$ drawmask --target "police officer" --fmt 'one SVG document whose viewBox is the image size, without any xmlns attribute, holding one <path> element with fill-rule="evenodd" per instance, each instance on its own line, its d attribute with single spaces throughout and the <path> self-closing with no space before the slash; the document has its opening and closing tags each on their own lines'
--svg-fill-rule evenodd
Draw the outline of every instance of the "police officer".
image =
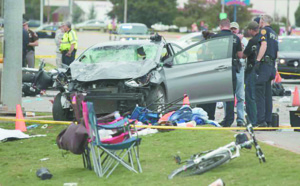
<svg viewBox="0 0 300 186">
<path fill-rule="evenodd" d="M 277 57 L 278 49 L 278 37 L 274 30 L 270 26 L 272 19 L 269 15 L 263 15 L 260 20 L 260 26 L 262 29 L 260 30 L 258 46 L 259 50 L 258 50 L 256 70 L 257 70 L 256 89 L 257 118 L 257 125 L 261 127 L 266 127 L 267 125 L 271 125 L 272 119 L 272 101 L 271 82 L 275 77 L 276 72 L 275 65 L 275 61 Z"/>
<path fill-rule="evenodd" d="M 58 29 L 56 30 L 55 37 L 55 43 L 57 47 L 56 50 L 56 62 L 57 68 L 61 68 L 62 67 L 61 63 L 62 65 L 62 55 L 60 51 L 60 47 L 61 41 L 63 37 L 64 33 L 63 25 L 61 24 L 60 24 Z"/>
<path fill-rule="evenodd" d="M 230 20 L 228 19 L 222 19 L 220 22 L 220 24 L 221 32 L 213 36 L 213 38 L 218 37 L 229 36 L 233 36 L 233 41 L 232 60 L 232 73 L 233 87 L 233 91 L 235 95 L 236 85 L 236 73 L 239 72 L 239 59 L 243 57 L 242 48 L 241 42 L 239 38 L 239 37 L 232 33 L 230 29 Z M 230 127 L 234 120 L 234 101 L 229 101 L 231 102 L 226 102 L 225 115 L 225 117 L 221 124 L 224 127 Z"/>
<path fill-rule="evenodd" d="M 113 24 L 110 22 L 107 26 L 107 27 L 109 34 L 109 40 L 113 39 L 111 37 L 111 36 L 113 33 Z"/>
<path fill-rule="evenodd" d="M 62 38 L 60 46 L 60 50 L 62 54 L 62 63 L 69 66 L 73 61 L 74 61 L 77 49 L 77 36 L 74 30 L 71 29 L 71 23 L 69 22 L 67 22 L 63 24 L 63 28 L 65 32 Z"/>
<path fill-rule="evenodd" d="M 256 63 L 257 51 L 257 47 L 259 39 L 259 24 L 255 21 L 251 21 L 253 22 L 250 22 L 247 28 L 248 30 L 248 34 L 252 36 L 252 37 L 249 41 L 243 53 L 243 58 L 247 58 L 247 61 L 245 71 L 245 91 L 246 109 L 247 115 L 250 122 L 253 126 L 256 126 L 257 122 L 257 110 L 255 98 L 255 91 L 256 75 L 254 67 Z"/>
<path fill-rule="evenodd" d="M 39 45 L 38 40 L 39 39 L 37 34 L 28 27 L 28 22 L 24 21 L 26 22 L 23 22 L 23 27 L 26 31 L 27 30 L 29 38 L 29 42 L 27 46 L 25 66 L 26 68 L 27 64 L 29 68 L 34 68 L 35 66 L 35 47 Z"/>
</svg>

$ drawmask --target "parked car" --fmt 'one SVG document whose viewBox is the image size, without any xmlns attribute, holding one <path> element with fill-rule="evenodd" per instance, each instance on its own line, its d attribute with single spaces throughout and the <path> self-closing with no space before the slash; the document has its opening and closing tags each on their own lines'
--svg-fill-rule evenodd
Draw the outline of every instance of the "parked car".
<svg viewBox="0 0 300 186">
<path fill-rule="evenodd" d="M 299 79 L 300 77 L 300 36 L 284 36 L 279 38 L 279 46 L 278 67 L 278 71 L 283 78 L 288 78 Z"/>
<path fill-rule="evenodd" d="M 198 42 L 204 39 L 201 32 L 196 32 L 192 33 L 184 35 L 178 39 L 172 42 L 175 43 L 184 48 L 185 48 Z"/>
<path fill-rule="evenodd" d="M 31 19 L 28 21 L 28 25 L 30 28 L 35 27 L 33 28 L 40 27 L 40 20 L 35 20 Z"/>
<path fill-rule="evenodd" d="M 147 39 L 149 39 L 149 34 L 151 34 L 148 30 L 147 26 L 145 24 L 137 23 L 123 23 L 125 24 L 120 24 L 117 29 L 117 36 L 116 40 L 122 40 L 120 41 L 130 40 Z"/>
<path fill-rule="evenodd" d="M 180 29 L 175 25 L 165 25 L 160 22 L 152 25 L 151 24 L 151 28 L 155 30 L 156 31 L 170 31 L 168 30 L 172 31 Z"/>
<path fill-rule="evenodd" d="M 42 26 L 41 26 L 36 29 L 35 30 L 35 31 L 37 34 L 39 38 L 55 38 L 55 34 L 57 29 L 58 29 L 58 26 L 56 25 L 44 25 Z"/>
<path fill-rule="evenodd" d="M 63 77 L 69 77 L 69 79 L 58 80 L 58 82 L 64 82 L 61 86 L 61 91 L 55 98 L 53 106 L 53 116 L 54 120 L 63 120 L 67 119 L 67 113 L 70 113 L 71 97 L 72 93 L 80 92 L 87 96 L 84 98 L 95 103 L 97 113 L 109 113 L 117 110 L 123 113 L 127 111 L 132 111 L 136 104 L 143 106 L 157 102 L 148 108 L 155 110 L 160 110 L 164 104 L 175 100 L 183 96 L 184 93 L 188 94 L 191 104 L 206 103 L 220 101 L 226 101 L 233 100 L 233 91 L 231 65 L 232 37 L 215 38 L 198 43 L 182 50 L 180 46 L 168 43 L 162 39 L 158 34 L 150 40 L 136 40 L 132 41 L 100 43 L 91 47 L 81 54 L 70 66 L 69 74 Z"/>
<path fill-rule="evenodd" d="M 106 30 L 107 26 L 104 21 L 98 20 L 90 20 L 80 23 L 76 24 L 74 28 L 79 31 L 88 30 L 97 30 L 105 32 L 104 31 Z"/>
</svg>

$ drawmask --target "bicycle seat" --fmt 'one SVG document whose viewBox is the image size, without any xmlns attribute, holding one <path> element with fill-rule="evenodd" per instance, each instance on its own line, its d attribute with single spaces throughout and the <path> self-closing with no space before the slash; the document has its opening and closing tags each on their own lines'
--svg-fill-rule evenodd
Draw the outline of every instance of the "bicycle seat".
<svg viewBox="0 0 300 186">
<path fill-rule="evenodd" d="M 248 138 L 246 134 L 244 133 L 240 133 L 235 136 L 236 140 L 236 144 L 239 145 L 244 143 L 248 141 Z M 244 147 L 244 148 L 251 149 L 252 145 L 247 145 L 245 146 Z"/>
</svg>

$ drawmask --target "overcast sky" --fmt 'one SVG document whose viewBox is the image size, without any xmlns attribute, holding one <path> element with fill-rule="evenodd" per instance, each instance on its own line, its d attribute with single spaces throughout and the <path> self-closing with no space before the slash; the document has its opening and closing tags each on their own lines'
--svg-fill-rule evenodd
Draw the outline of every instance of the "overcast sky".
<svg viewBox="0 0 300 186">
<path fill-rule="evenodd" d="M 251 2 L 253 4 L 253 8 L 258 10 L 263 11 L 267 14 L 268 14 L 272 16 L 274 15 L 275 7 L 275 1 L 277 2 L 276 9 L 276 13 L 277 11 L 280 16 L 287 16 L 287 4 L 288 0 L 250 0 L 250 4 Z M 290 10 L 289 17 L 292 25 L 296 24 L 295 23 L 295 19 L 294 14 L 299 4 L 300 0 L 290 0 Z M 180 6 L 181 5 L 182 7 L 183 3 L 188 2 L 188 0 L 177 0 Z"/>
</svg>

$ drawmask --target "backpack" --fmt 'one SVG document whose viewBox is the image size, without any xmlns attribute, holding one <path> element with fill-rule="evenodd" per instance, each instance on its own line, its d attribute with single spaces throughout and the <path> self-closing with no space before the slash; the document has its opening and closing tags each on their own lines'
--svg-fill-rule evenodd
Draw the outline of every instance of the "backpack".
<svg viewBox="0 0 300 186">
<path fill-rule="evenodd" d="M 81 154 L 84 152 L 88 142 L 88 134 L 86 129 L 84 125 L 83 124 L 79 124 L 77 125 L 73 123 L 71 123 L 71 125 L 66 128 L 59 133 L 56 139 L 56 143 L 57 143 L 59 149 L 67 150 L 75 154 Z"/>
</svg>

